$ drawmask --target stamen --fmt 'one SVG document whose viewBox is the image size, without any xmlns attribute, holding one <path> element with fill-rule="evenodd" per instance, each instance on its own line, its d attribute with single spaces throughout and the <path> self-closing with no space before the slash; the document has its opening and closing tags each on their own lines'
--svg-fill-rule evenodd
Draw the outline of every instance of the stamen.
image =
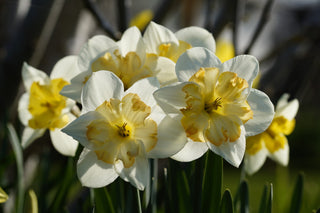
<svg viewBox="0 0 320 213">
<path fill-rule="evenodd" d="M 123 137 L 127 137 L 130 136 L 130 130 L 126 128 L 127 124 L 125 121 L 122 126 L 116 125 L 117 126 L 119 135 Z"/>
<path fill-rule="evenodd" d="M 222 99 L 223 98 L 219 97 L 217 98 L 212 102 L 207 104 L 206 102 L 205 107 L 205 111 L 209 113 L 214 110 L 216 110 L 220 107 L 222 107 Z"/>
</svg>

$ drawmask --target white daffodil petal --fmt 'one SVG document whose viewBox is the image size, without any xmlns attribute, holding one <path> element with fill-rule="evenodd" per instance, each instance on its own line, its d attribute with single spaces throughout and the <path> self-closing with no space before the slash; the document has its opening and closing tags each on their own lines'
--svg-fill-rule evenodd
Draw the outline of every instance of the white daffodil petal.
<svg viewBox="0 0 320 213">
<path fill-rule="evenodd" d="M 159 71 L 156 74 L 156 76 L 160 83 L 161 87 L 169 85 L 173 83 L 177 82 L 177 77 L 175 71 L 175 63 L 171 60 L 165 57 L 159 57 L 157 61 L 157 67 L 154 69 Z"/>
<path fill-rule="evenodd" d="M 135 158 L 135 162 L 132 166 L 128 168 L 124 168 L 122 162 L 118 162 L 115 164 L 115 168 L 120 177 L 126 181 L 130 182 L 131 184 L 140 190 L 144 190 L 144 189 L 147 185 L 149 183 L 148 179 L 150 178 L 150 172 L 148 159 L 146 158 L 146 154 L 144 150 L 144 146 L 140 143 L 141 144 L 140 148 L 141 146 L 140 154 Z"/>
<path fill-rule="evenodd" d="M 116 75 L 111 72 L 105 71 L 99 71 L 93 73 L 91 77 L 85 85 L 82 92 L 81 98 L 82 106 L 83 106 L 82 110 L 82 114 L 83 114 L 89 111 L 93 111 L 105 101 L 111 99 L 109 98 L 121 99 L 124 91 L 124 87 L 122 82 Z"/>
<path fill-rule="evenodd" d="M 215 40 L 214 39 L 211 33 L 204 29 L 199 27 L 193 26 L 191 27 L 183 28 L 175 33 L 176 36 L 179 40 L 184 41 L 192 45 L 192 47 L 204 47 L 208 49 L 213 52 L 215 52 L 216 48 Z"/>
<path fill-rule="evenodd" d="M 88 139 L 86 134 L 87 132 L 87 127 L 90 123 L 93 120 L 101 118 L 101 115 L 98 113 L 94 111 L 93 111 L 82 115 L 70 123 L 65 127 L 61 130 L 63 132 L 71 136 L 80 143 L 84 146 L 88 148 L 91 148 L 91 143 Z"/>
<path fill-rule="evenodd" d="M 52 131 L 50 131 L 50 135 L 52 143 L 55 149 L 60 153 L 67 156 L 75 156 L 76 151 L 78 146 L 78 142 L 73 139 L 72 137 L 61 131 L 61 129 L 56 129 Z"/>
<path fill-rule="evenodd" d="M 168 116 L 166 116 L 161 122 L 158 126 L 158 140 L 157 144 L 154 149 L 152 149 L 149 153 L 148 151 L 148 156 L 154 158 L 163 158 L 174 155 L 184 147 L 187 141 L 187 138 L 183 128 L 180 122 Z"/>
<path fill-rule="evenodd" d="M 193 84 L 189 82 L 185 82 L 183 83 L 178 83 L 168 86 L 161 88 L 154 92 L 154 96 L 156 100 L 159 105 L 163 110 L 165 113 L 173 116 L 179 114 L 180 114 L 180 109 L 186 107 L 186 104 L 185 99 L 186 93 L 182 91 L 182 87 L 183 88 L 188 84 Z"/>
<path fill-rule="evenodd" d="M 28 147 L 33 141 L 40 137 L 45 133 L 45 129 L 33 129 L 29 127 L 25 127 L 25 128 L 22 135 L 21 144 L 24 149 Z"/>
<path fill-rule="evenodd" d="M 126 89 L 125 95 L 130 93 L 137 94 L 144 103 L 151 107 L 157 104 L 152 94 L 155 91 L 160 87 L 159 81 L 154 77 L 150 77 L 148 78 L 142 79 L 136 82 L 127 90 Z"/>
<path fill-rule="evenodd" d="M 177 45 L 179 45 L 179 42 L 175 35 L 175 34 L 165 27 L 160 25 L 153 22 L 150 22 L 144 34 L 143 38 L 147 46 L 147 52 L 153 53 L 157 54 L 159 50 L 159 48 L 158 50 L 159 45 L 166 43 L 173 43 Z"/>
<path fill-rule="evenodd" d="M 245 156 L 244 160 L 244 164 L 245 170 L 247 174 L 251 175 L 258 171 L 263 165 L 267 157 L 267 155 L 268 151 L 264 148 L 263 148 L 253 155 L 247 154 Z"/>
<path fill-rule="evenodd" d="M 299 103 L 297 99 L 295 99 L 289 102 L 284 106 L 280 107 L 279 108 L 277 104 L 276 114 L 275 117 L 282 116 L 289 120 L 290 120 L 294 119 L 298 111 L 299 105 Z"/>
<path fill-rule="evenodd" d="M 260 133 L 266 130 L 269 126 L 273 119 L 274 115 L 274 107 L 268 96 L 264 93 L 258 90 L 254 89 L 252 89 L 247 99 L 248 102 L 253 112 L 253 118 L 249 120 L 249 121 L 245 123 L 246 135 L 247 136 L 252 136 Z"/>
<path fill-rule="evenodd" d="M 107 50 L 116 46 L 117 46 L 116 42 L 109 38 L 109 37 L 102 35 L 98 35 L 93 37 L 85 44 L 80 52 L 78 59 L 78 66 L 81 71 L 87 71 L 89 68 L 92 60 L 102 53 L 107 51 Z"/>
<path fill-rule="evenodd" d="M 86 71 L 88 72 L 82 72 L 76 76 L 72 79 L 71 80 L 71 84 L 69 85 L 64 86 L 60 92 L 61 95 L 65 96 L 74 100 L 80 103 L 81 103 L 81 93 L 84 85 L 86 81 L 86 79 L 90 78 L 90 77 L 92 73 L 91 71 Z"/>
<path fill-rule="evenodd" d="M 222 71 L 229 71 L 237 73 L 239 77 L 240 77 L 246 80 L 250 86 L 249 86 L 250 88 L 259 71 L 259 64 L 257 60 L 254 56 L 248 55 L 240 55 L 227 61 L 223 63 L 221 72 Z"/>
<path fill-rule="evenodd" d="M 121 52 L 121 54 L 124 58 L 129 52 L 136 52 L 142 61 L 144 61 L 145 53 L 145 48 L 146 48 L 143 42 L 141 34 L 138 28 L 136 27 L 130 27 L 130 28 L 126 30 L 122 36 L 120 41 L 118 42 L 117 43 Z"/>
<path fill-rule="evenodd" d="M 284 107 L 288 104 L 288 100 L 290 96 L 289 94 L 285 93 L 279 98 L 279 99 L 276 106 L 276 111 Z"/>
<path fill-rule="evenodd" d="M 283 166 L 287 166 L 289 162 L 289 148 L 288 143 L 285 143 L 283 148 L 278 149 L 278 150 L 273 153 L 269 153 L 269 157 L 273 160 L 277 162 Z"/>
<path fill-rule="evenodd" d="M 77 163 L 77 174 L 83 186 L 91 187 L 93 188 L 97 188 L 105 186 L 113 182 L 118 176 L 112 164 L 108 164 L 100 160 L 98 160 L 96 155 L 94 151 L 91 151 L 85 148 L 84 149 L 81 154 Z"/>
<path fill-rule="evenodd" d="M 202 67 L 206 68 L 207 67 L 213 67 L 220 68 L 221 64 L 220 59 L 216 56 L 215 56 L 213 52 L 205 48 L 201 47 L 197 47 L 189 49 L 187 51 L 180 56 L 176 64 L 176 74 L 179 82 L 189 81 L 190 77 L 194 74 Z"/>
<path fill-rule="evenodd" d="M 211 150 L 217 154 L 221 156 L 228 162 L 232 165 L 236 167 L 240 167 L 239 166 L 242 161 L 245 151 L 246 142 L 245 135 L 245 130 L 243 126 L 241 126 L 241 134 L 239 138 L 239 139 L 234 142 L 229 142 L 223 143 L 219 146 L 216 146 L 209 142 L 207 142 L 208 145 Z"/>
<path fill-rule="evenodd" d="M 208 148 L 207 144 L 202 142 L 194 142 L 189 139 L 188 138 L 188 142 L 185 145 L 179 152 L 172 156 L 170 157 L 173 159 L 182 162 L 189 162 L 195 160 L 199 158 L 205 153 L 207 152 Z"/>
<path fill-rule="evenodd" d="M 53 79 L 58 78 L 62 78 L 67 81 L 70 82 L 71 79 L 80 73 L 80 71 L 77 66 L 77 56 L 70 55 L 72 56 L 67 56 L 59 60 L 55 65 L 50 75 L 50 78 Z"/>
<path fill-rule="evenodd" d="M 22 70 L 22 77 L 24 85 L 26 90 L 29 91 L 31 86 L 33 82 L 38 82 L 41 84 L 43 84 L 49 81 L 51 81 L 50 80 L 47 74 L 31 66 L 30 66 L 25 62 L 24 62 Z"/>
<path fill-rule="evenodd" d="M 24 93 L 21 97 L 19 101 L 18 108 L 19 118 L 21 122 L 24 126 L 28 126 L 28 122 L 32 117 L 28 109 L 29 104 L 29 100 L 30 96 L 29 93 Z"/>
</svg>

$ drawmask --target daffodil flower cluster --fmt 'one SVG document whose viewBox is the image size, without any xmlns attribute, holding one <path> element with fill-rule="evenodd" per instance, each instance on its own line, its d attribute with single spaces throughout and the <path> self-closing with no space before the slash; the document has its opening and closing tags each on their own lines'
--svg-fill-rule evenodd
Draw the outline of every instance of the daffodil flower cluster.
<svg viewBox="0 0 320 213">
<path fill-rule="evenodd" d="M 95 36 L 84 45 L 78 56 L 68 56 L 57 63 L 49 79 L 44 73 L 24 64 L 23 77 L 27 93 L 21 98 L 19 109 L 21 120 L 26 127 L 23 142 L 25 146 L 43 133 L 45 129 L 49 129 L 56 149 L 63 154 L 74 155 L 78 142 L 84 147 L 77 164 L 77 173 L 82 185 L 90 187 L 100 187 L 110 184 L 119 176 L 142 191 L 148 184 L 149 174 L 148 158 L 165 158 L 170 157 L 178 161 L 192 161 L 202 156 L 209 149 L 222 157 L 231 164 L 238 167 L 242 161 L 246 148 L 246 137 L 256 135 L 266 130 L 272 121 L 274 114 L 274 108 L 267 95 L 260 91 L 252 88 L 252 83 L 259 70 L 259 63 L 253 56 L 241 55 L 222 63 L 215 54 L 215 41 L 210 32 L 198 27 L 187 27 L 175 33 L 151 21 L 143 36 L 135 26 L 125 31 L 120 41 L 115 41 L 105 36 Z M 82 105 L 80 116 L 75 119 L 73 111 L 76 101 Z M 55 142 L 57 131 L 60 135 L 59 143 Z M 67 152 L 65 147 L 74 147 Z"/>
</svg>

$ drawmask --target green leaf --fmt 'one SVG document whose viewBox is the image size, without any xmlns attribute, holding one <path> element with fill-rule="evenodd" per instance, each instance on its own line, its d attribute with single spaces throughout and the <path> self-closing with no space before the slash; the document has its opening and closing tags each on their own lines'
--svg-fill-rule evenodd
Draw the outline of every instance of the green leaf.
<svg viewBox="0 0 320 213">
<path fill-rule="evenodd" d="M 220 203 L 221 197 L 222 184 L 223 174 L 223 161 L 222 157 L 219 156 L 212 152 L 207 152 L 206 154 L 206 158 L 204 167 L 204 171 L 202 185 L 202 212 L 214 212 L 214 210 L 218 209 Z"/>
<path fill-rule="evenodd" d="M 240 197 L 240 212 L 243 213 L 249 213 L 249 195 L 248 184 L 246 180 L 245 180 L 240 183 L 239 193 Z"/>
<path fill-rule="evenodd" d="M 298 176 L 295 187 L 292 197 L 291 202 L 290 213 L 296 213 L 300 212 L 302 201 L 303 192 L 304 178 L 302 173 L 301 172 Z"/>
<path fill-rule="evenodd" d="M 98 213 L 102 212 L 100 213 L 106 212 L 115 213 L 115 209 L 114 209 L 112 201 L 108 191 L 107 191 L 106 187 L 102 187 L 104 188 L 98 188 L 94 189 L 95 208 L 95 212 Z"/>
<path fill-rule="evenodd" d="M 233 207 L 233 203 L 231 193 L 229 189 L 226 189 L 223 195 L 220 206 L 220 213 L 232 213 L 234 212 Z"/>
<path fill-rule="evenodd" d="M 266 184 L 264 188 L 263 193 L 261 197 L 260 205 L 259 209 L 259 213 L 271 213 L 272 211 L 273 193 L 273 185 L 271 184 Z"/>
<path fill-rule="evenodd" d="M 182 212 L 191 212 L 192 209 L 191 204 L 190 190 L 188 180 L 186 174 L 184 170 L 182 170 L 182 171 L 178 173 L 177 180 L 176 185 L 177 183 L 178 197 L 177 196 L 178 200 L 179 211 Z"/>
</svg>

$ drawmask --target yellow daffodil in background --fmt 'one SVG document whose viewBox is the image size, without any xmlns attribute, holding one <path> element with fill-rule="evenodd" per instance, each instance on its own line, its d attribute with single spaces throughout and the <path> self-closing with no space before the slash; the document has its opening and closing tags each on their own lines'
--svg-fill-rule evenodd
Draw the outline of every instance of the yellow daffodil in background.
<svg viewBox="0 0 320 213">
<path fill-rule="evenodd" d="M 267 157 L 269 157 L 273 160 L 284 166 L 288 166 L 289 156 L 289 150 L 288 141 L 286 135 L 291 134 L 294 129 L 295 125 L 295 117 L 297 113 L 299 107 L 299 103 L 297 99 L 294 99 L 288 102 L 289 94 L 284 94 L 279 100 L 277 104 L 274 118 L 271 124 L 268 129 L 260 134 L 247 138 L 247 144 L 244 164 L 246 172 L 251 175 L 260 169 L 264 163 Z"/>
<path fill-rule="evenodd" d="M 217 40 L 216 49 L 216 56 L 221 60 L 219 61 L 224 62 L 235 57 L 235 52 L 233 44 L 229 41 L 225 39 L 222 38 Z"/>
<path fill-rule="evenodd" d="M 80 73 L 71 80 L 71 84 L 64 87 L 61 93 L 62 94 L 81 103 L 80 97 L 83 86 L 93 73 L 102 70 L 112 72 L 120 78 L 124 85 L 125 89 L 127 89 L 140 79 L 156 76 L 162 85 L 168 82 L 173 82 L 176 78 L 174 68 L 174 63 L 170 60 L 166 58 L 158 56 L 155 54 L 145 52 L 147 48 L 137 27 L 131 27 L 124 32 L 120 41 L 116 42 L 108 37 L 100 35 L 92 38 L 84 45 L 77 59 L 77 63 L 75 67 L 78 71 Z"/>
<path fill-rule="evenodd" d="M 130 22 L 130 26 L 136 26 L 141 31 L 145 29 L 145 28 L 152 19 L 153 19 L 154 15 L 152 11 L 150 10 L 143 10 L 143 11 L 139 13 L 134 17 L 132 18 Z"/>
<path fill-rule="evenodd" d="M 172 32 L 167 28 L 158 24 L 151 22 L 148 26 L 143 36 L 143 38 L 147 47 L 147 52 L 156 54 L 160 56 L 166 57 L 170 59 L 174 62 L 177 62 L 179 56 L 187 50 L 193 47 L 204 47 L 214 52 L 216 48 L 215 41 L 211 33 L 206 30 L 202 28 L 193 26 L 181 29 L 175 33 Z"/>
<path fill-rule="evenodd" d="M 22 75 L 23 81 L 26 91 L 20 99 L 18 109 L 20 119 L 25 128 L 22 137 L 22 146 L 25 148 L 31 144 L 36 139 L 43 135 L 46 129 L 50 130 L 50 134 L 53 145 L 57 151 L 64 155 L 74 156 L 78 145 L 78 143 L 69 136 L 61 132 L 61 128 L 65 126 L 70 122 L 76 118 L 70 111 L 75 107 L 75 102 L 59 94 L 61 90 L 64 86 L 69 84 L 71 78 L 77 74 L 72 67 L 74 66 L 76 57 L 74 56 L 69 56 L 60 60 L 53 69 L 50 77 L 45 73 L 30 66 L 25 62 L 22 69 Z"/>
<path fill-rule="evenodd" d="M 0 187 L 0 203 L 3 203 L 7 201 L 8 197 L 8 196 L 4 190 Z"/>
<path fill-rule="evenodd" d="M 90 187 L 101 187 L 110 184 L 119 176 L 124 180 L 129 182 L 140 190 L 143 190 L 148 183 L 149 173 L 148 158 L 161 158 L 168 157 L 178 152 L 186 144 L 186 138 L 181 129 L 181 125 L 175 120 L 163 113 L 152 96 L 152 93 L 161 86 L 155 77 L 145 78 L 136 82 L 128 89 L 124 91 L 124 84 L 114 73 L 106 71 L 94 72 L 91 77 L 84 86 L 82 94 L 82 115 L 62 130 L 78 141 L 85 147 L 80 157 L 77 166 L 77 173 L 82 185 Z"/>
<path fill-rule="evenodd" d="M 258 72 L 259 68 L 258 62 L 253 56 L 245 55 L 236 57 L 224 63 L 221 62 L 214 53 L 205 48 L 197 47 L 186 51 L 178 60 L 176 66 L 176 72 L 179 83 L 161 88 L 154 93 L 155 98 L 162 109 L 170 116 L 180 121 L 188 140 L 186 146 L 171 158 L 181 161 L 191 161 L 200 157 L 209 149 L 220 155 L 231 164 L 238 167 L 242 160 L 244 155 L 246 142 L 246 136 L 259 134 L 265 130 L 271 122 L 274 115 L 274 109 L 272 104 L 267 95 L 262 92 L 251 87 L 252 83 Z"/>
</svg>

